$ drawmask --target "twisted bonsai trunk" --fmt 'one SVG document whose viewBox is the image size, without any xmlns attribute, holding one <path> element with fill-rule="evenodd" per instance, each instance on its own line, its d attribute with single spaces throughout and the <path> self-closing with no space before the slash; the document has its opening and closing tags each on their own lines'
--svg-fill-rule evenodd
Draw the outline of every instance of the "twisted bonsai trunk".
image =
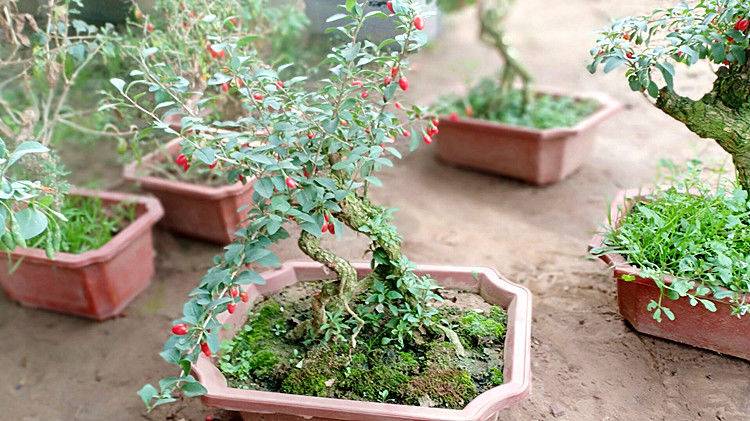
<svg viewBox="0 0 750 421">
<path fill-rule="evenodd" d="M 335 279 L 325 282 L 320 292 L 313 297 L 312 306 L 313 317 L 310 324 L 300 324 L 293 336 L 298 336 L 311 327 L 316 336 L 327 321 L 326 309 L 343 308 L 358 324 L 351 337 L 351 346 L 356 348 L 356 338 L 365 323 L 351 307 L 350 303 L 355 297 L 370 287 L 375 278 L 384 279 L 391 274 L 398 277 L 404 275 L 400 269 L 391 265 L 379 265 L 377 269 L 372 275 L 358 279 L 356 270 L 350 262 L 344 258 L 321 246 L 321 239 L 303 230 L 298 241 L 298 246 L 308 257 L 322 264 L 336 274 Z M 363 231 L 363 227 L 371 225 L 376 218 L 385 216 L 385 209 L 374 205 L 365 197 L 352 192 L 340 203 L 341 211 L 332 214 L 350 228 L 358 232 L 368 234 Z M 373 239 L 372 247 L 382 249 L 391 261 L 398 262 L 402 257 L 399 238 Z"/>
<path fill-rule="evenodd" d="M 523 96 L 522 111 L 525 112 L 528 104 L 531 100 L 531 90 L 530 86 L 532 79 L 530 72 L 525 68 L 515 56 L 510 46 L 505 39 L 503 20 L 516 0 L 484 0 L 479 3 L 478 11 L 480 24 L 480 36 L 482 40 L 496 49 L 504 61 L 504 65 L 500 77 L 499 85 L 502 95 L 499 104 L 495 104 L 498 109 L 504 107 L 506 98 L 512 89 L 517 77 L 521 82 L 521 89 Z"/>
<path fill-rule="evenodd" d="M 737 175 L 737 180 L 743 189 L 750 192 L 750 106 L 750 64 L 740 65 L 734 64 L 729 67 L 721 67 L 718 71 L 712 90 L 697 101 L 677 94 L 667 87 L 661 88 L 656 103 L 657 107 L 674 118 L 682 122 L 692 131 L 701 137 L 714 139 L 720 146 L 732 156 Z"/>
</svg>

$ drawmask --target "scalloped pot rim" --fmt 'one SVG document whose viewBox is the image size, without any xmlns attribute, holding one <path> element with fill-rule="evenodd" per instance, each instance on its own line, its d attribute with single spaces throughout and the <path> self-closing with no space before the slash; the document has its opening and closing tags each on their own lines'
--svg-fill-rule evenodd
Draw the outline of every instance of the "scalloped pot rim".
<svg viewBox="0 0 750 421">
<path fill-rule="evenodd" d="M 416 421 L 481 421 L 493 419 L 499 411 L 518 403 L 531 392 L 530 352 L 531 308 L 532 303 L 531 294 L 528 289 L 512 283 L 491 268 L 435 265 L 418 265 L 416 273 L 420 275 L 429 273 L 443 287 L 477 293 L 490 303 L 504 307 L 508 312 L 508 329 L 506 334 L 504 375 L 506 382 L 479 395 L 460 410 L 423 407 L 306 396 L 264 391 L 246 390 L 228 387 L 226 380 L 211 359 L 201 354 L 193 368 L 194 375 L 206 388 L 208 392 L 202 399 L 207 406 L 253 414 L 296 416 L 305 419 L 327 420 Z M 245 324 L 248 312 L 259 298 L 272 296 L 287 286 L 300 282 L 321 279 L 325 276 L 324 267 L 314 262 L 286 262 L 281 267 L 261 274 L 267 283 L 263 285 L 250 285 L 243 288 L 251 298 L 247 303 L 239 303 L 234 314 L 225 312 L 218 316 L 218 322 L 234 327 L 221 333 L 220 339 L 230 338 L 238 328 Z M 369 263 L 355 263 L 359 276 L 365 275 L 371 271 Z"/>
</svg>

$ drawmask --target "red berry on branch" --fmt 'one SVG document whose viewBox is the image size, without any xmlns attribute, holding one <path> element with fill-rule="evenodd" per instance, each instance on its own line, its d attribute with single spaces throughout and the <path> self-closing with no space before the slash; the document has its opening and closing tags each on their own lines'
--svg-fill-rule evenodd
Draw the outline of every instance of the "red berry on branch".
<svg viewBox="0 0 750 421">
<path fill-rule="evenodd" d="M 398 101 L 394 103 L 395 108 L 400 109 L 402 109 L 402 104 Z"/>
<path fill-rule="evenodd" d="M 239 290 L 237 287 L 233 287 L 230 289 L 230 293 L 232 297 L 232 298 L 236 298 L 239 294 Z"/>
<path fill-rule="evenodd" d="M 277 89 L 281 90 L 284 86 L 283 82 L 279 80 L 280 81 L 276 81 L 275 84 L 277 88 Z"/>
<path fill-rule="evenodd" d="M 243 82 L 241 78 L 236 78 L 236 83 L 238 87 L 242 87 L 243 86 Z"/>
<path fill-rule="evenodd" d="M 362 92 L 361 95 L 362 98 L 365 99 L 369 97 L 369 92 L 365 90 L 365 91 Z"/>
<path fill-rule="evenodd" d="M 415 16 L 413 23 L 416 29 L 419 30 L 423 30 L 425 25 L 425 21 L 424 20 L 421 16 L 417 16 L 416 18 Z"/>
<path fill-rule="evenodd" d="M 739 31 L 743 31 L 747 30 L 750 25 L 750 21 L 748 19 L 742 18 L 735 23 L 734 29 L 738 30 Z"/>
<path fill-rule="evenodd" d="M 190 167 L 190 164 L 189 163 L 185 163 L 183 166 L 184 173 L 185 172 L 187 172 Z"/>
<path fill-rule="evenodd" d="M 393 2 L 391 1 L 387 1 L 386 6 L 387 4 L 388 9 L 392 14 L 396 12 L 395 11 L 393 7 Z"/>
<path fill-rule="evenodd" d="M 288 188 L 293 189 L 297 187 L 296 183 L 291 177 L 287 176 L 285 179 L 285 182 Z"/>
<path fill-rule="evenodd" d="M 176 335 L 183 335 L 187 334 L 188 330 L 187 325 L 184 323 L 180 323 L 173 326 L 172 327 L 172 333 Z"/>
<path fill-rule="evenodd" d="M 312 132 L 308 132 L 307 135 L 308 139 L 312 140 L 314 136 Z"/>
<path fill-rule="evenodd" d="M 143 17 L 142 13 L 140 12 L 142 11 L 137 11 L 135 15 L 138 20 L 142 19 Z"/>
<path fill-rule="evenodd" d="M 325 212 L 324 217 L 325 221 L 327 222 L 331 221 L 329 219 L 329 215 L 326 213 Z"/>
<path fill-rule="evenodd" d="M 155 28 L 153 24 L 149 23 L 147 26 L 147 28 L 149 32 L 153 32 Z"/>
<path fill-rule="evenodd" d="M 433 118 L 432 123 L 434 126 L 438 126 L 440 122 L 439 119 L 434 119 Z"/>
<path fill-rule="evenodd" d="M 426 134 L 424 134 L 423 137 L 424 142 L 428 144 L 430 144 L 432 143 L 432 139 L 430 135 Z"/>
<path fill-rule="evenodd" d="M 409 86 L 409 82 L 407 78 L 405 77 L 401 77 L 399 80 L 399 87 L 404 91 L 406 91 L 407 90 Z"/>
<path fill-rule="evenodd" d="M 321 233 L 324 233 L 328 231 L 328 225 L 330 225 L 326 222 L 323 223 L 325 224 L 323 224 L 321 229 Z"/>
<path fill-rule="evenodd" d="M 212 356 L 211 355 L 211 351 L 210 348 L 206 342 L 202 342 L 201 345 L 201 349 L 204 354 L 208 357 Z"/>
<path fill-rule="evenodd" d="M 411 136 L 411 132 L 408 130 L 404 130 L 402 134 L 406 137 L 410 137 Z"/>
<path fill-rule="evenodd" d="M 628 40 L 630 40 L 631 37 L 630 34 L 627 33 L 623 35 L 623 39 Z"/>
<path fill-rule="evenodd" d="M 247 292 L 243 292 L 239 294 L 242 302 L 248 302 L 249 300 L 249 296 Z"/>
<path fill-rule="evenodd" d="M 331 234 L 335 234 L 335 225 L 333 223 L 329 223 L 328 226 L 328 230 Z"/>
<path fill-rule="evenodd" d="M 303 168 L 303 175 L 307 178 L 308 178 L 309 180 L 310 176 L 307 170 L 305 169 L 307 168 Z"/>
<path fill-rule="evenodd" d="M 398 74 L 399 70 L 400 69 L 396 66 L 395 66 L 391 68 L 391 76 L 394 77 Z"/>
<path fill-rule="evenodd" d="M 257 92 L 253 94 L 253 98 L 258 101 L 264 100 L 263 99 L 263 94 L 259 92 Z"/>
<path fill-rule="evenodd" d="M 456 112 L 452 112 L 449 117 L 450 121 L 457 121 L 459 118 L 458 114 Z"/>
<path fill-rule="evenodd" d="M 210 414 L 205 416 L 205 421 L 216 421 L 214 417 L 214 415 Z"/>
<path fill-rule="evenodd" d="M 224 92 L 228 92 L 229 90 L 229 86 L 227 82 L 224 82 L 221 86 L 221 87 Z"/>
<path fill-rule="evenodd" d="M 366 134 L 369 134 L 367 135 L 371 134 L 371 132 L 369 128 L 365 128 L 364 130 Z"/>
<path fill-rule="evenodd" d="M 347 126 L 348 122 L 345 120 L 343 120 L 340 122 L 341 126 Z"/>
<path fill-rule="evenodd" d="M 384 79 L 383 83 L 385 86 L 389 85 L 392 81 L 392 77 L 390 76 L 386 76 Z"/>
<path fill-rule="evenodd" d="M 186 156 L 184 154 L 180 154 L 176 157 L 175 162 L 179 165 L 184 165 L 188 161 Z"/>
<path fill-rule="evenodd" d="M 626 55 L 627 58 L 629 59 L 633 59 L 634 57 L 634 53 L 632 52 L 628 52 Z"/>
<path fill-rule="evenodd" d="M 732 43 L 734 42 L 734 38 L 730 36 L 728 38 L 728 42 Z"/>
<path fill-rule="evenodd" d="M 358 87 L 359 87 L 363 86 L 363 82 L 359 80 L 354 80 L 356 81 L 351 82 L 351 86 Z"/>
<path fill-rule="evenodd" d="M 209 166 L 210 169 L 214 169 L 217 165 L 218 162 L 217 161 L 213 161 L 215 162 L 210 165 Z"/>
<path fill-rule="evenodd" d="M 236 25 L 236 18 L 233 17 L 228 20 L 234 25 Z"/>
<path fill-rule="evenodd" d="M 728 60 L 725 59 L 723 63 L 724 65 L 729 66 L 729 64 L 730 64 Z"/>
<path fill-rule="evenodd" d="M 236 308 L 236 304 L 234 303 L 228 303 L 227 306 L 227 311 L 231 314 L 233 314 L 235 312 Z"/>
</svg>

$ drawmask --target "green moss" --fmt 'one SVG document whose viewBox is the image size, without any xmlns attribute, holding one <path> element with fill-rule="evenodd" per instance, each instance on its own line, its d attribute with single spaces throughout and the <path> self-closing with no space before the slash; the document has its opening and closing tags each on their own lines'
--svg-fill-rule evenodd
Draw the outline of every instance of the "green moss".
<svg viewBox="0 0 750 421">
<path fill-rule="evenodd" d="M 222 342 L 221 357 L 219 361 L 219 367 L 233 387 L 241 387 L 247 383 L 274 384 L 278 383 L 278 374 L 286 370 L 281 365 L 286 362 L 293 352 L 293 347 L 284 343 L 282 339 L 273 334 L 271 328 L 276 325 L 285 323 L 279 304 L 271 300 L 265 303 L 256 316 L 251 318 L 239 333 L 231 340 Z"/>
<path fill-rule="evenodd" d="M 492 367 L 490 370 L 490 384 L 494 386 L 498 386 L 504 383 L 504 377 L 503 370 L 500 368 L 496 367 Z"/>
<path fill-rule="evenodd" d="M 429 327 L 417 338 L 401 347 L 385 344 L 370 331 L 363 331 L 357 349 L 350 350 L 348 343 L 325 343 L 308 339 L 295 339 L 277 332 L 291 329 L 294 324 L 290 320 L 303 319 L 310 308 L 286 301 L 280 296 L 284 311 L 277 301 L 263 302 L 242 330 L 230 341 L 225 341 L 219 366 L 229 381 L 229 386 L 282 392 L 302 395 L 415 405 L 425 404 L 445 408 L 462 408 L 478 394 L 502 382 L 502 342 L 505 332 L 505 313 L 501 308 L 493 307 L 487 314 L 447 307 L 442 308 L 435 322 L 452 325 L 463 341 L 475 346 L 466 348 L 466 356 L 458 356 L 454 345 L 446 339 L 443 330 Z"/>
<path fill-rule="evenodd" d="M 344 347 L 338 346 L 332 348 L 326 345 L 318 345 L 309 350 L 301 366 L 293 368 L 283 381 L 280 388 L 283 392 L 308 396 L 329 397 L 334 397 L 334 385 L 338 376 L 348 363 L 347 351 Z M 332 381 L 329 386 L 325 383 Z"/>
<path fill-rule="evenodd" d="M 350 399 L 377 401 L 384 401 L 395 396 L 402 385 L 410 380 L 414 374 L 418 373 L 420 366 L 412 352 L 396 352 L 388 349 L 387 351 L 377 351 L 368 357 L 364 354 L 355 354 L 352 358 L 351 366 L 346 369 L 340 377 L 339 388 L 347 391 L 344 396 Z"/>
<path fill-rule="evenodd" d="M 501 308 L 493 306 L 488 317 L 475 311 L 469 311 L 464 314 L 459 321 L 459 334 L 468 346 L 475 346 L 490 342 L 497 342 L 503 340 L 506 330 L 506 314 Z"/>
<path fill-rule="evenodd" d="M 407 383 L 403 385 L 401 391 L 404 397 L 404 404 L 419 405 L 427 398 L 438 406 L 448 408 L 459 409 L 464 407 L 478 392 L 469 372 L 465 370 L 451 367 L 447 368 L 435 366 L 428 369 L 421 375 L 412 379 Z"/>
</svg>

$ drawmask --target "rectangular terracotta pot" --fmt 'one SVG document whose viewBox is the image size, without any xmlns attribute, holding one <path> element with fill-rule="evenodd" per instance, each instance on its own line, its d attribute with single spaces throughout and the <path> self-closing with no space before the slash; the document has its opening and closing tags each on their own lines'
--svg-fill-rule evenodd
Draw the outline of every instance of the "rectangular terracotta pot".
<svg viewBox="0 0 750 421">
<path fill-rule="evenodd" d="M 617 253 L 610 253 L 599 257 L 612 268 L 617 285 L 617 300 L 620 313 L 635 330 L 651 335 L 745 359 L 750 361 L 750 317 L 746 316 L 739 318 L 731 315 L 731 305 L 728 299 L 716 299 L 712 297 L 705 297 L 715 304 L 717 311 L 712 313 L 701 305 L 691 306 L 687 298 L 682 297 L 677 300 L 667 300 L 665 305 L 671 309 L 675 316 L 675 321 L 670 321 L 664 316 L 661 323 L 654 320 L 651 312 L 647 310 L 648 302 L 659 299 L 659 290 L 653 279 L 640 277 L 636 268 L 626 262 L 625 257 Z M 623 215 L 631 208 L 635 202 L 644 198 L 648 194 L 641 190 L 619 191 L 612 203 L 610 214 L 612 223 L 618 224 Z M 589 243 L 589 249 L 604 246 L 603 225 Z M 623 281 L 623 275 L 631 275 L 635 277 L 634 281 Z M 668 285 L 675 277 L 667 276 L 665 280 Z"/>
<path fill-rule="evenodd" d="M 131 163 L 124 168 L 124 179 L 139 184 L 143 190 L 151 193 L 158 198 L 165 210 L 165 215 L 160 224 L 166 229 L 187 236 L 204 240 L 223 245 L 231 243 L 235 233 L 240 226 L 244 217 L 236 210 L 252 201 L 253 185 L 255 178 L 251 179 L 245 184 L 238 182 L 234 184 L 216 187 L 166 179 L 147 174 L 148 164 L 167 160 L 159 151 L 144 156 L 141 164 Z M 179 139 L 175 139 L 166 145 L 167 152 L 177 155 L 180 149 Z"/>
<path fill-rule="evenodd" d="M 206 406 L 240 412 L 245 420 L 305 420 L 326 421 L 330 420 L 373 421 L 478 421 L 497 420 L 501 410 L 517 404 L 531 392 L 530 358 L 531 293 L 525 288 L 510 282 L 490 268 L 419 265 L 415 273 L 419 276 L 429 273 L 442 287 L 477 293 L 490 303 L 507 309 L 508 319 L 504 356 L 504 383 L 477 396 L 462 410 L 423 407 L 306 396 L 263 391 L 228 388 L 226 379 L 214 364 L 215 360 L 201 354 L 193 368 L 196 377 L 209 392 L 201 398 Z M 218 316 L 219 322 L 231 326 L 220 333 L 220 340 L 231 338 L 246 322 L 248 312 L 259 298 L 273 296 L 287 286 L 300 282 L 329 278 L 321 264 L 310 262 L 287 262 L 277 269 L 260 274 L 267 282 L 263 285 L 250 285 L 243 288 L 251 298 L 247 303 L 239 303 L 233 315 L 225 312 Z M 355 267 L 360 277 L 372 271 L 368 263 L 357 263 Z"/>
<path fill-rule="evenodd" d="M 558 182 L 575 172 L 586 162 L 594 146 L 596 126 L 620 109 L 620 104 L 605 96 L 579 94 L 572 96 L 577 99 L 591 99 L 600 103 L 599 108 L 575 126 L 570 128 L 536 129 L 465 117 L 459 117 L 452 119 L 448 116 L 440 116 L 439 132 L 434 138 L 438 157 L 443 161 L 450 164 L 519 179 L 534 185 L 542 185 Z"/>
<path fill-rule="evenodd" d="M 136 203 L 137 218 L 99 249 L 78 254 L 56 253 L 53 260 L 46 257 L 44 249 L 18 249 L 10 253 L 13 266 L 19 259 L 23 259 L 13 273 L 9 273 L 9 261 L 5 252 L 0 257 L 0 283 L 8 296 L 26 306 L 39 308 L 101 320 L 117 316 L 138 295 L 147 288 L 154 273 L 154 251 L 152 241 L 152 228 L 164 213 L 156 199 L 115 192 L 80 189 L 71 189 L 71 194 L 76 196 L 99 197 L 105 205 L 115 204 L 126 201 Z"/>
</svg>

